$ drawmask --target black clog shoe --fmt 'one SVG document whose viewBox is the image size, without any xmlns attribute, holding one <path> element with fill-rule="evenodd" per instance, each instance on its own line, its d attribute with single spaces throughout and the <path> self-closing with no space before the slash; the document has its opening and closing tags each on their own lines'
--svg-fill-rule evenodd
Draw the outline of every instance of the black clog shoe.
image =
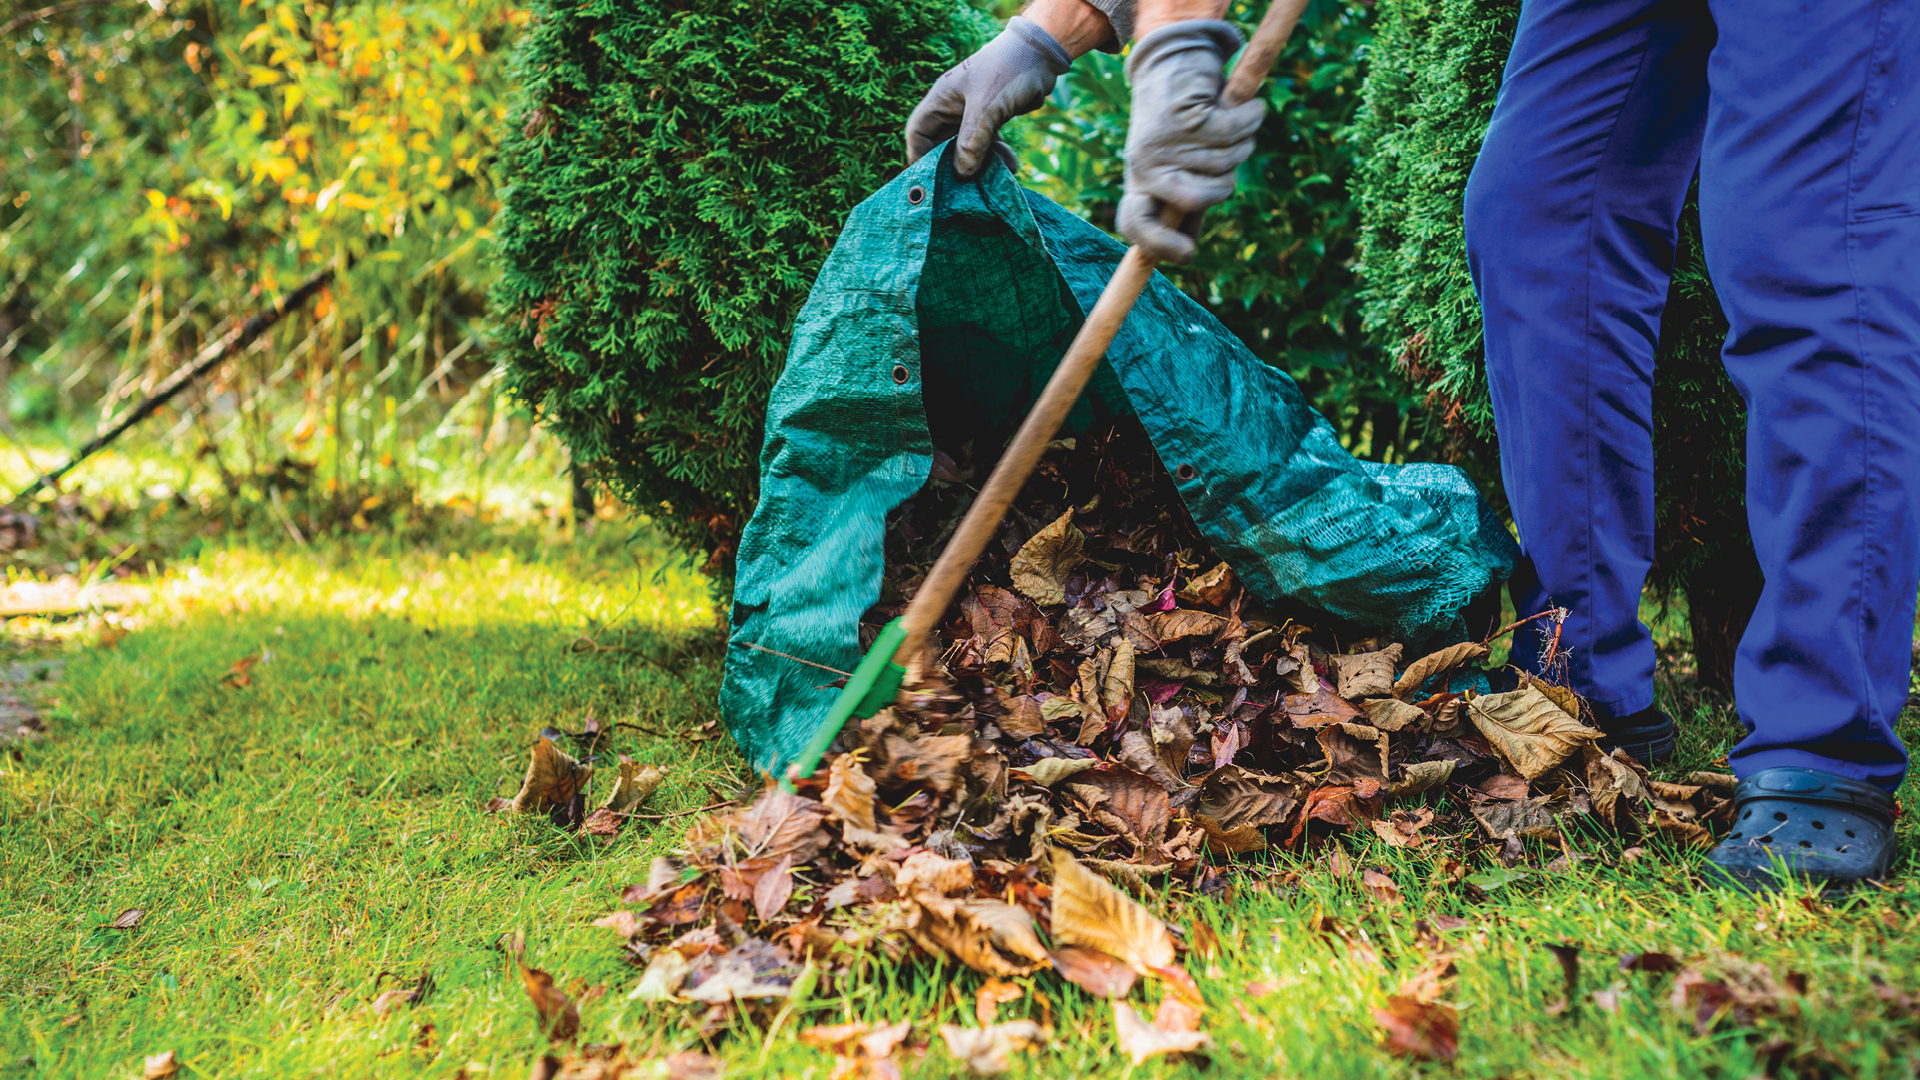
<svg viewBox="0 0 1920 1080">
<path fill-rule="evenodd" d="M 1890 795 L 1871 784 L 1808 768 L 1776 767 L 1756 772 L 1735 787 L 1735 819 L 1732 831 L 1708 854 L 1708 878 L 1749 890 L 1778 888 L 1786 877 L 1798 877 L 1842 890 L 1865 880 L 1884 880 L 1892 863 L 1894 803 Z"/>
<path fill-rule="evenodd" d="M 1616 748 L 1622 749 L 1644 765 L 1662 764 L 1674 755 L 1676 748 L 1676 727 L 1670 715 L 1655 706 L 1627 716 L 1599 721 L 1602 736 L 1598 743 L 1600 749 L 1609 753 Z"/>
</svg>

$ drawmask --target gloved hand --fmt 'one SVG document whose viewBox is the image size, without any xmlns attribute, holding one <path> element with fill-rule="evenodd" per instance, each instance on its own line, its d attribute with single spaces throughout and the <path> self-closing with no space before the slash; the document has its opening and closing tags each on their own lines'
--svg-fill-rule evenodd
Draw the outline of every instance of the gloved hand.
<svg viewBox="0 0 1920 1080">
<path fill-rule="evenodd" d="M 1161 26 L 1136 43 L 1126 65 L 1133 91 L 1131 120 L 1126 149 L 1125 191 L 1116 215 L 1119 231 L 1159 261 L 1185 263 L 1193 258 L 1200 212 L 1226 199 L 1235 189 L 1235 170 L 1253 151 L 1253 136 L 1265 116 L 1265 102 L 1258 98 L 1230 108 L 1218 101 L 1224 84 L 1223 64 L 1242 45 L 1242 36 L 1229 22 L 1213 20 L 1188 20 Z M 1186 216 L 1181 229 L 1171 228 L 1161 220 L 1165 206 L 1175 207 Z"/>
<path fill-rule="evenodd" d="M 985 163 L 988 150 L 998 154 L 1011 170 L 1019 165 L 1010 147 L 996 136 L 1004 122 L 1038 107 L 1070 64 L 1069 54 L 1051 34 L 1029 19 L 1016 15 L 998 37 L 939 78 L 908 119 L 906 134 L 909 165 L 946 139 L 957 137 L 954 162 L 955 171 L 964 177 L 976 174 Z"/>
</svg>

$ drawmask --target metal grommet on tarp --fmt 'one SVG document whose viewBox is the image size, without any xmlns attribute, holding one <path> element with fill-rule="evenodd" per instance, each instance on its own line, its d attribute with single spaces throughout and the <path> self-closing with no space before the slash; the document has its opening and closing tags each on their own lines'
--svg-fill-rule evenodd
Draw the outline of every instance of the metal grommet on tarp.
<svg viewBox="0 0 1920 1080">
<path fill-rule="evenodd" d="M 903 385 L 909 381 L 911 374 L 908 368 L 903 364 L 896 364 L 892 371 L 892 376 L 893 380 L 896 385 Z"/>
<path fill-rule="evenodd" d="M 1191 463 L 1183 463 L 1176 468 L 1175 473 L 1177 479 L 1183 482 L 1193 480 L 1197 475 L 1197 469 Z"/>
<path fill-rule="evenodd" d="M 925 201 L 926 195 L 926 191 L 924 187 L 916 185 L 908 189 L 907 195 L 907 199 L 910 205 L 918 206 Z"/>
</svg>

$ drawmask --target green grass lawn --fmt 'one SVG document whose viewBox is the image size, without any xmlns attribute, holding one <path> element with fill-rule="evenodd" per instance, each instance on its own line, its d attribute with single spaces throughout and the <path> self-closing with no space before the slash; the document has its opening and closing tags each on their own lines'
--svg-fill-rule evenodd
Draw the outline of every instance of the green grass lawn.
<svg viewBox="0 0 1920 1080">
<path fill-rule="evenodd" d="M 49 737 L 0 752 L 0 1077 L 139 1077 L 143 1056 L 173 1049 L 186 1077 L 522 1077 L 548 1045 L 498 939 L 524 933 L 527 963 L 549 971 L 582 1002 L 580 1042 L 621 1042 L 642 1059 L 700 1048 L 724 1058 L 729 1076 L 829 1076 L 834 1059 L 795 1037 L 811 1024 L 912 1019 L 907 1076 L 961 1076 L 936 1027 L 972 1023 L 979 975 L 926 961 L 870 962 L 862 978 L 823 988 L 775 1029 L 767 1009 L 703 1040 L 696 1007 L 629 1000 L 641 969 L 624 962 L 612 931 L 591 926 L 674 840 L 687 818 L 638 822 L 611 844 L 571 839 L 540 819 L 486 816 L 480 805 L 514 789 L 538 728 L 620 720 L 611 747 L 669 770 L 652 812 L 696 808 L 748 779 L 728 740 L 711 737 L 719 659 L 707 585 L 673 564 L 650 537 L 604 526 L 596 537 L 502 531 L 483 543 L 415 547 L 375 535 L 263 550 L 219 545 L 170 567 L 116 644 L 73 633 L 65 646 L 28 645 L 16 627 L 3 660 L 58 655 Z M 1591 836 L 1570 870 L 1539 869 L 1485 895 L 1438 874 L 1440 858 L 1350 841 L 1343 859 L 1279 857 L 1225 901 L 1182 900 L 1160 910 L 1193 941 L 1217 933 L 1219 952 L 1186 960 L 1206 997 L 1212 1066 L 1158 1059 L 1136 1068 L 1116 1050 L 1110 1007 L 1047 975 L 1000 1013 L 1049 1023 L 1051 1047 L 1016 1060 L 1015 1076 L 1195 1075 L 1316 1078 L 1390 1076 L 1912 1076 L 1920 1062 L 1920 1020 L 1906 991 L 1920 992 L 1920 900 L 1905 856 L 1892 890 L 1841 901 L 1733 896 L 1700 886 L 1692 855 L 1653 845 L 1629 861 L 1614 842 Z M 1438 947 L 1456 953 L 1459 1058 L 1451 1064 L 1406 1060 L 1386 1050 L 1372 1011 Z M 1742 991 L 1741 1009 L 1704 1023 L 1671 1007 L 1676 975 L 1620 971 L 1621 953 L 1667 951 Z M 1722 710 L 1691 726 L 1689 767 L 1722 754 L 1733 731 Z M 1579 946 L 1581 981 L 1571 1009 L 1559 1010 L 1564 972 L 1548 945 Z M 376 1015 L 373 998 L 427 975 L 432 989 L 421 1003 Z M 1365 893 L 1359 867 L 1384 868 L 1403 894 L 1396 904 Z M 222 684 L 236 660 L 271 651 L 242 688 Z M 1443 914 L 1462 922 L 1423 942 L 1416 921 Z M 132 930 L 106 927 L 125 908 L 146 911 Z M 1136 1006 L 1150 1013 L 1159 991 L 1135 990 Z"/>
</svg>

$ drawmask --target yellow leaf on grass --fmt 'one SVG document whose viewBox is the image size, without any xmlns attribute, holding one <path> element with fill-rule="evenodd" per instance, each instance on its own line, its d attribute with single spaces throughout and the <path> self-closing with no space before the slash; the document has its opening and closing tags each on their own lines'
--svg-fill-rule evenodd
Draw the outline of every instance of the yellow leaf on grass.
<svg viewBox="0 0 1920 1080">
<path fill-rule="evenodd" d="M 1164 923 L 1064 850 L 1055 848 L 1052 853 L 1054 880 L 1052 932 L 1056 942 L 1095 949 L 1118 958 L 1143 976 L 1175 962 L 1175 942 Z"/>
<path fill-rule="evenodd" d="M 1584 745 L 1597 739 L 1601 733 L 1580 723 L 1534 685 L 1520 690 L 1474 697 L 1466 706 L 1470 721 L 1523 778 L 1533 780 L 1561 763 Z"/>
</svg>

